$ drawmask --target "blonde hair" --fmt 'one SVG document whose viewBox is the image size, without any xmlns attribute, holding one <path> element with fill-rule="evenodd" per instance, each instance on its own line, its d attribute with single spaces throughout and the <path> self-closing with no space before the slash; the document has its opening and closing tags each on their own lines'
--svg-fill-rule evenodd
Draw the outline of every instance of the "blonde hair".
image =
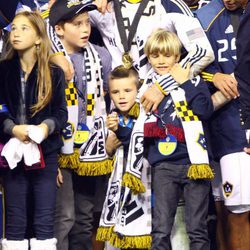
<svg viewBox="0 0 250 250">
<path fill-rule="evenodd" d="M 24 11 L 19 13 L 14 17 L 22 16 L 26 17 L 29 21 L 39 37 L 41 41 L 40 45 L 36 45 L 36 52 L 35 56 L 37 60 L 38 65 L 37 76 L 37 90 L 38 88 L 37 96 L 37 103 L 31 107 L 32 115 L 33 116 L 45 107 L 50 101 L 52 97 L 52 83 L 50 67 L 49 61 L 51 48 L 51 44 L 49 39 L 47 35 L 46 26 L 44 21 L 41 16 L 38 12 L 32 12 Z M 14 57 L 16 53 L 15 49 L 11 46 L 5 58 L 10 59 Z"/>
<path fill-rule="evenodd" d="M 182 45 L 179 39 L 175 33 L 162 29 L 158 29 L 152 32 L 152 33 L 147 40 L 144 49 L 144 51 L 147 57 L 151 55 L 159 55 L 157 54 L 170 55 L 179 56 L 181 53 L 181 49 Z"/>
</svg>

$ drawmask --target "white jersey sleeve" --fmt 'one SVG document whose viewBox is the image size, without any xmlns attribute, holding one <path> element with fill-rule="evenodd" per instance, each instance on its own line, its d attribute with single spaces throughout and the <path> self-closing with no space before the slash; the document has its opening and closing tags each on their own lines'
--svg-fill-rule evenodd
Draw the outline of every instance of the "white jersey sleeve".
<svg viewBox="0 0 250 250">
<path fill-rule="evenodd" d="M 163 27 L 170 31 L 175 32 L 178 36 L 188 53 L 186 57 L 181 61 L 181 65 L 186 66 L 189 62 L 191 67 L 191 71 L 190 78 L 192 78 L 198 74 L 209 64 L 214 61 L 214 54 L 211 46 L 199 22 L 196 18 L 177 13 L 167 13 L 162 16 L 162 23 Z"/>
</svg>

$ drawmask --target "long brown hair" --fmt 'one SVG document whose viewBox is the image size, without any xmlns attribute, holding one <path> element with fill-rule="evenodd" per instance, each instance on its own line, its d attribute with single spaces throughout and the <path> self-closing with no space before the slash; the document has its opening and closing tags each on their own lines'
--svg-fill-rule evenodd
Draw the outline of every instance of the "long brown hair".
<svg viewBox="0 0 250 250">
<path fill-rule="evenodd" d="M 50 101 L 52 97 L 52 86 L 51 73 L 49 65 L 49 61 L 51 48 L 51 44 L 46 31 L 46 25 L 44 21 L 38 12 L 32 12 L 24 11 L 17 14 L 16 16 L 23 16 L 28 19 L 35 30 L 37 34 L 41 39 L 41 43 L 37 46 L 36 53 L 36 57 L 38 65 L 37 76 L 37 103 L 31 107 L 32 115 L 33 116 L 45 107 Z M 15 54 L 15 50 L 11 45 L 7 55 L 6 53 L 6 58 L 9 59 L 13 58 Z"/>
</svg>

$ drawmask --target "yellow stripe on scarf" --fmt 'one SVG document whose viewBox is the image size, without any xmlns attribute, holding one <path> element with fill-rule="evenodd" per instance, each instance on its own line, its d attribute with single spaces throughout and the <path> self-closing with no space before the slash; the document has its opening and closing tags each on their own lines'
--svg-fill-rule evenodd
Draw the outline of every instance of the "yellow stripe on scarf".
<svg viewBox="0 0 250 250">
<path fill-rule="evenodd" d="M 193 111 L 187 107 L 187 102 L 185 101 L 179 101 L 181 102 L 176 102 L 175 105 L 176 110 L 178 115 L 182 121 L 199 121 L 199 120 L 198 116 L 194 115 Z"/>
<path fill-rule="evenodd" d="M 73 106 L 78 105 L 77 94 L 76 87 L 75 89 L 74 84 L 73 82 L 69 82 L 66 89 L 65 90 L 66 98 L 67 106 Z"/>
</svg>

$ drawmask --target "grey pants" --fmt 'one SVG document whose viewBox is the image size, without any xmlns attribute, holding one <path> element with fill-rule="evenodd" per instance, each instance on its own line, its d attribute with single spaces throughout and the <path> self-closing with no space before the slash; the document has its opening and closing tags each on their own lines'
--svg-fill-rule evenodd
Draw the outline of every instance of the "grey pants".
<svg viewBox="0 0 250 250">
<path fill-rule="evenodd" d="M 153 172 L 154 205 L 153 216 L 153 224 L 152 235 L 153 239 L 152 246 L 152 250 L 170 250 L 170 236 L 179 199 L 182 192 L 185 200 L 185 215 L 186 227 L 190 242 L 190 250 L 209 250 L 210 246 L 207 228 L 207 220 L 209 196 L 210 181 L 204 180 L 198 180 L 194 181 L 189 179 L 187 176 L 189 165 L 175 165 L 164 162 L 154 167 Z"/>
<path fill-rule="evenodd" d="M 94 198 L 95 192 L 95 177 L 82 177 L 77 175 L 70 170 L 66 169 L 62 169 L 63 181 L 62 186 L 58 189 L 57 196 L 56 212 L 55 225 L 55 236 L 58 241 L 57 245 L 57 249 L 64 250 L 92 250 L 92 243 L 91 239 L 92 235 L 93 223 Z"/>
</svg>

